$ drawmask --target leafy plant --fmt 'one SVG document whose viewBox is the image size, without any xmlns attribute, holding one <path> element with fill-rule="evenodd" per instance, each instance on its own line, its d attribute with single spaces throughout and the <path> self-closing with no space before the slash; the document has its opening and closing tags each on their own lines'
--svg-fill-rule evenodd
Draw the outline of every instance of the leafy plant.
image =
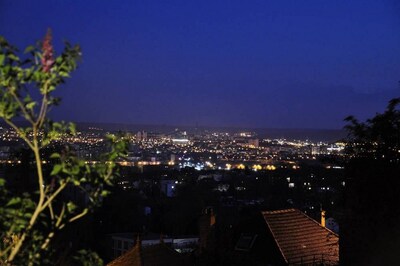
<svg viewBox="0 0 400 266">
<path fill-rule="evenodd" d="M 398 163 L 400 155 L 400 111 L 399 107 L 400 103 L 400 98 L 395 98 L 390 100 L 384 114 L 377 113 L 373 118 L 368 119 L 364 122 L 360 122 L 351 115 L 344 120 L 348 123 L 345 128 L 348 132 L 347 147 L 347 152 L 352 155 L 359 157 L 368 157 L 372 159 L 382 159 Z"/>
<path fill-rule="evenodd" d="M 35 46 L 30 46 L 25 49 L 24 58 L 19 57 L 19 51 L 0 36 L 0 116 L 18 135 L 32 152 L 34 156 L 36 191 L 25 191 L 18 194 L 9 192 L 5 179 L 0 179 L 0 265 L 32 265 L 44 262 L 46 253 L 51 251 L 51 242 L 57 232 L 62 229 L 68 224 L 81 218 L 91 211 L 108 193 L 104 185 L 111 185 L 117 160 L 125 153 L 126 145 L 124 139 L 110 134 L 107 138 L 109 145 L 109 152 L 102 156 L 99 163 L 89 164 L 77 157 L 73 150 L 67 146 L 51 155 L 50 159 L 54 164 L 50 175 L 45 175 L 44 171 L 42 150 L 63 136 L 77 134 L 74 123 L 55 122 L 48 118 L 48 114 L 51 108 L 59 104 L 60 99 L 54 96 L 54 92 L 70 75 L 77 67 L 77 63 L 81 56 L 81 52 L 79 46 L 66 43 L 63 51 L 59 56 L 55 57 L 51 39 L 51 32 L 48 31 L 43 41 Z M 80 190 L 88 200 L 85 204 L 78 204 L 64 195 L 66 188 Z M 24 121 L 27 126 L 21 126 L 20 119 Z"/>
</svg>

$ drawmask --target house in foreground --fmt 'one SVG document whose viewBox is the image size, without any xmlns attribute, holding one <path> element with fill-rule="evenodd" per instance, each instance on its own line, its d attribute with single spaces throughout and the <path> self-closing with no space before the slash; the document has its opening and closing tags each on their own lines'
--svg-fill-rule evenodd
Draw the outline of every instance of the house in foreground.
<svg viewBox="0 0 400 266">
<path fill-rule="evenodd" d="M 255 212 L 251 215 L 244 215 L 234 227 L 224 227 L 217 215 L 212 212 L 206 212 L 199 220 L 199 245 L 192 253 L 181 254 L 162 241 L 154 245 L 148 246 L 142 246 L 138 240 L 134 247 L 110 263 L 109 266 L 163 265 L 272 265 L 339 265 L 339 236 L 324 226 L 324 216 L 320 224 L 299 210 L 295 209 L 286 209 L 271 211 Z"/>
<path fill-rule="evenodd" d="M 262 213 L 270 234 L 279 250 L 281 263 L 278 264 L 287 265 L 339 265 L 339 236 L 302 212 L 296 209 L 285 209 L 287 210 L 269 211 L 264 211 Z"/>
</svg>

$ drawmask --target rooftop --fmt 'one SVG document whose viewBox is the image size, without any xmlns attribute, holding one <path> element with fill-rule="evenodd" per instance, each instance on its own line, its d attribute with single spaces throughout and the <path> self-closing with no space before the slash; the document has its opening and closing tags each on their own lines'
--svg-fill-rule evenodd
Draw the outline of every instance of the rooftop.
<svg viewBox="0 0 400 266">
<path fill-rule="evenodd" d="M 326 265 L 337 265 L 339 261 L 339 238 L 337 234 L 322 226 L 317 222 L 300 211 L 296 209 L 287 209 L 276 211 L 266 211 L 262 212 L 264 218 L 282 255 L 284 259 L 289 265 L 298 264 L 309 264 L 322 262 Z"/>
<path fill-rule="evenodd" d="M 136 245 L 131 249 L 124 254 L 107 264 L 107 266 L 140 266 L 144 265 L 149 266 L 168 266 L 183 265 L 187 265 L 187 257 L 178 253 L 174 250 L 169 247 L 161 241 L 159 244 L 142 247 L 139 240 Z"/>
</svg>

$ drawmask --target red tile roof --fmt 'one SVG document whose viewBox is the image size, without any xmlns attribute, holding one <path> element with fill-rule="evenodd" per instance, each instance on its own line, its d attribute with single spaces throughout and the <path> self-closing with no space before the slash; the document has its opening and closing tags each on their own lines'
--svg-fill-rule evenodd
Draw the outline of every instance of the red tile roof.
<svg viewBox="0 0 400 266">
<path fill-rule="evenodd" d="M 119 257 L 107 264 L 107 266 L 142 266 L 142 262 L 140 252 L 141 247 L 140 246 L 136 244 L 134 247 Z"/>
<path fill-rule="evenodd" d="M 188 265 L 188 257 L 177 252 L 163 243 L 152 245 L 144 247 L 142 248 L 140 244 L 136 244 L 133 248 L 111 262 L 106 266 L 140 266 L 144 265 L 149 266 L 169 266 L 184 265 Z"/>
<path fill-rule="evenodd" d="M 326 265 L 337 265 L 339 262 L 339 239 L 338 235 L 326 228 L 321 226 L 320 224 L 297 209 L 286 209 L 288 210 L 270 211 L 262 212 L 264 218 L 286 263 L 291 264 L 302 264 L 306 265 L 323 261 Z"/>
</svg>

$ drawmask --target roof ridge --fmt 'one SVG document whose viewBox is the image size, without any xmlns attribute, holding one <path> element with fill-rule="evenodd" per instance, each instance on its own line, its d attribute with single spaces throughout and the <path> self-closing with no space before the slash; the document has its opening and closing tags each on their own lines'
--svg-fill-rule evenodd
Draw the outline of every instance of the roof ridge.
<svg viewBox="0 0 400 266">
<path fill-rule="evenodd" d="M 263 215 L 264 213 L 269 214 L 285 213 L 296 211 L 298 209 L 292 208 L 288 209 L 277 210 L 269 211 L 262 211 Z"/>
<path fill-rule="evenodd" d="M 132 253 L 139 252 L 140 255 L 140 248 L 137 244 L 123 254 L 113 260 L 107 264 L 107 266 L 118 265 L 118 263 L 123 262 L 126 257 L 131 255 Z M 142 262 L 140 256 L 139 259 L 139 264 L 142 265 Z"/>
<path fill-rule="evenodd" d="M 161 242 L 143 247 L 143 249 L 159 248 L 163 248 L 163 249 L 171 254 L 181 257 L 183 257 L 185 256 L 181 253 L 176 251 L 175 249 L 168 245 L 164 242 Z"/>
<path fill-rule="evenodd" d="M 297 209 L 294 210 L 297 210 L 299 212 L 307 218 L 315 223 L 319 225 L 319 227 L 329 232 L 330 234 L 331 232 L 334 236 L 338 237 L 340 236 L 328 228 L 323 226 L 318 222 L 312 218 L 308 216 L 308 215 Z"/>
</svg>

